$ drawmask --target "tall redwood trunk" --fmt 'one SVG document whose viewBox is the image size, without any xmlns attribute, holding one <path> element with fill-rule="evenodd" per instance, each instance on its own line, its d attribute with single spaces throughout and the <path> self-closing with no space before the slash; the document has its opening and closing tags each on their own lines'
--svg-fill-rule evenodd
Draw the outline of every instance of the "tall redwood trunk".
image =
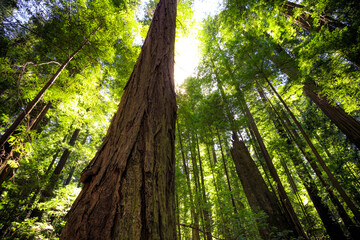
<svg viewBox="0 0 360 240">
<path fill-rule="evenodd" d="M 216 78 L 217 83 L 220 93 L 225 104 L 226 115 L 230 122 L 231 128 L 233 135 L 233 146 L 231 150 L 231 154 L 236 170 L 238 176 L 241 182 L 250 206 L 254 212 L 262 211 L 268 215 L 265 221 L 268 226 L 264 226 L 261 222 L 258 227 L 261 237 L 268 240 L 273 230 L 278 231 L 286 231 L 293 230 L 292 234 L 296 235 L 293 225 L 289 223 L 280 208 L 275 194 L 269 191 L 269 190 L 243 141 L 240 141 L 236 132 L 236 127 L 234 123 L 234 118 L 228 103 L 220 80 Z M 214 63 L 212 62 L 215 75 L 218 76 Z"/>
<path fill-rule="evenodd" d="M 351 116 L 338 106 L 333 106 L 324 95 L 322 95 L 316 85 L 309 82 L 304 84 L 303 88 L 303 92 L 314 102 L 333 123 L 337 126 L 358 149 L 360 149 L 360 122 Z M 296 63 L 292 57 L 286 53 L 287 52 L 280 47 L 282 46 L 277 46 L 276 51 L 282 59 L 284 57 L 284 62 L 280 61 L 278 56 L 274 55 L 271 58 L 271 60 L 276 66 L 279 69 L 285 74 L 293 81 L 297 81 L 300 74 L 298 69 Z"/>
<path fill-rule="evenodd" d="M 263 141 L 254 119 L 252 115 L 242 94 L 238 91 L 238 95 L 241 99 L 243 103 L 243 110 L 249 121 L 251 130 L 254 134 L 258 143 L 266 164 L 269 170 L 271 176 L 274 180 L 276 182 L 277 190 L 279 194 L 280 199 L 286 211 L 287 211 L 289 220 L 293 222 L 294 229 L 298 232 L 299 236 L 307 237 L 296 214 L 293 208 L 283 185 L 275 167 L 265 145 Z"/>
<path fill-rule="evenodd" d="M 250 206 L 254 212 L 258 212 L 260 210 L 267 214 L 265 222 L 269 224 L 268 226 L 261 224 L 258 226 L 260 234 L 263 239 L 270 239 L 270 235 L 274 227 L 278 231 L 283 231 L 291 229 L 279 206 L 275 195 L 270 192 L 251 156 L 243 141 L 240 141 L 234 132 L 233 137 L 233 147 L 231 150 L 231 154 L 239 177 Z"/>
<path fill-rule="evenodd" d="M 176 13 L 176 0 L 161 0 L 158 4 L 140 55 L 128 82 L 126 87 L 117 112 L 113 118 L 105 139 L 97 154 L 84 171 L 81 177 L 84 187 L 70 210 L 67 223 L 62 233 L 61 239 L 128 239 L 134 240 L 141 239 L 176 239 L 175 194 L 174 178 L 175 174 L 175 151 L 174 147 L 175 137 L 176 103 L 174 87 L 174 52 Z"/>
<path fill-rule="evenodd" d="M 315 156 L 322 169 L 324 170 L 333 186 L 336 188 L 340 195 L 353 213 L 358 222 L 359 220 L 360 222 L 360 211 L 358 208 L 344 190 L 338 181 L 332 173 L 323 159 L 320 155 L 308 136 L 300 124 L 295 116 L 282 98 L 278 93 L 269 80 L 265 77 L 266 82 L 268 83 L 270 87 L 282 104 L 301 133 L 306 142 L 311 149 Z"/>
<path fill-rule="evenodd" d="M 355 144 L 358 149 L 360 149 L 360 122 L 355 119 L 349 115 L 342 109 L 339 107 L 331 105 L 325 96 L 315 92 L 319 91 L 318 90 L 315 84 L 311 83 L 306 83 L 303 88 L 304 93 L 311 99 L 338 128 L 344 133 L 353 144 Z"/>
<path fill-rule="evenodd" d="M 322 199 L 321 195 L 317 187 L 315 182 L 307 169 L 307 167 L 299 155 L 297 151 L 294 151 L 295 147 L 295 143 L 298 143 L 298 140 L 293 141 L 293 139 L 299 139 L 299 135 L 295 136 L 291 133 L 289 128 L 294 129 L 285 125 L 279 114 L 274 109 L 270 109 L 273 107 L 269 100 L 266 97 L 261 87 L 258 87 L 258 91 L 260 96 L 265 104 L 268 102 L 272 107 L 269 109 L 271 117 L 280 137 L 286 141 L 286 146 L 285 146 L 288 150 L 289 156 L 295 167 L 297 171 L 298 175 L 302 181 L 304 186 L 308 193 L 323 223 L 325 228 L 331 239 L 335 240 L 338 239 L 342 239 L 345 237 L 341 228 L 339 224 L 336 220 L 326 203 L 325 199 Z M 275 113 L 279 119 L 276 119 L 273 113 Z M 310 159 L 311 164 L 313 165 L 313 161 Z M 307 153 L 304 158 L 308 158 Z M 321 174 L 319 178 L 322 179 Z M 288 133 L 290 136 L 289 138 Z"/>
</svg>

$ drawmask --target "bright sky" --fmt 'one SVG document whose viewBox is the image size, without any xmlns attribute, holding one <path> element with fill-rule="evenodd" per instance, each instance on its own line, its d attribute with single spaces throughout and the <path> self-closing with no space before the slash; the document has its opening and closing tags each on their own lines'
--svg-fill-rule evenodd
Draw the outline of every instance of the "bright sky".
<svg viewBox="0 0 360 240">
<path fill-rule="evenodd" d="M 213 16 L 213 15 L 217 14 L 220 9 L 220 4 L 223 0 L 194 0 L 194 17 L 196 21 L 196 25 L 188 37 L 177 40 L 175 47 L 175 84 L 177 87 L 181 85 L 187 77 L 194 75 L 195 69 L 199 65 L 200 58 L 200 53 L 198 36 L 200 33 L 202 20 L 206 18 L 209 15 Z"/>
</svg>

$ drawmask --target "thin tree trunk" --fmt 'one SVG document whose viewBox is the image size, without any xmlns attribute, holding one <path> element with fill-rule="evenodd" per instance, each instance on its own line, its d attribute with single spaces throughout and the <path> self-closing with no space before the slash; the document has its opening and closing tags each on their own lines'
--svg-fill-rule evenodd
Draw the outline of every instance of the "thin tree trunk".
<svg viewBox="0 0 360 240">
<path fill-rule="evenodd" d="M 47 103 L 43 110 L 41 112 L 38 117 L 32 125 L 31 129 L 33 130 L 37 130 L 38 133 L 42 132 L 39 129 L 41 121 L 42 122 L 44 122 L 45 115 L 46 115 L 52 104 L 51 103 L 50 101 L 49 103 Z"/>
<path fill-rule="evenodd" d="M 12 160 L 19 161 L 20 159 L 20 154 L 16 152 L 12 151 L 17 147 L 12 145 L 8 142 L 6 142 L 3 149 L 2 148 L 3 152 L 4 153 L 0 154 L 0 187 L 4 181 L 8 180 L 11 174 L 11 173 L 15 172 L 15 169 L 11 167 L 8 163 L 8 160 Z M 29 124 L 27 128 L 27 132 L 28 131 L 36 129 L 45 116 L 50 106 L 50 102 L 41 107 L 40 111 L 39 111 L 35 117 L 30 116 Z M 33 114 L 35 113 L 34 111 Z"/>
<path fill-rule="evenodd" d="M 329 101 L 326 96 L 320 93 L 320 90 L 314 83 L 306 82 L 303 87 L 303 91 L 322 111 L 326 115 L 347 137 L 360 150 L 360 122 L 358 121 L 347 113 L 341 108 L 337 106 L 333 106 Z M 293 81 L 297 81 L 300 74 L 297 68 L 296 62 L 292 58 L 281 46 L 277 46 L 276 51 L 279 55 L 281 57 L 285 58 L 285 63 L 280 62 L 278 57 L 274 54 L 271 58 L 271 61 L 285 74 Z"/>
<path fill-rule="evenodd" d="M 325 227 L 327 232 L 332 239 L 343 239 L 344 235 L 340 226 L 333 215 L 328 207 L 324 202 L 325 202 L 320 196 L 320 194 L 316 185 L 308 171 L 304 163 L 297 154 L 295 154 L 293 149 L 295 149 L 294 143 L 291 138 L 289 138 L 282 127 L 284 127 L 289 131 L 288 127 L 284 126 L 280 123 L 281 119 L 276 120 L 274 115 L 272 117 L 273 121 L 276 128 L 281 138 L 283 138 L 286 142 L 288 152 L 293 163 L 296 168 L 297 172 L 305 187 Z M 262 89 L 258 86 L 258 92 L 264 103 L 269 102 L 265 95 Z M 272 110 L 275 111 L 275 109 Z M 272 113 L 269 114 L 272 115 Z"/>
<path fill-rule="evenodd" d="M 197 164 L 197 158 L 195 148 L 194 150 L 192 146 L 193 144 L 193 137 L 191 137 L 190 146 L 190 152 L 192 164 L 193 181 L 195 184 L 194 200 L 195 206 L 194 204 L 195 212 L 195 216 L 200 218 L 202 221 L 202 229 L 203 229 L 202 233 L 204 234 L 204 217 L 201 210 L 201 189 L 199 177 L 199 170 Z M 197 223 L 199 227 L 198 219 L 195 220 L 197 220 L 196 225 Z M 206 237 L 205 234 L 204 237 Z"/>
<path fill-rule="evenodd" d="M 72 179 L 73 175 L 75 171 L 75 166 L 72 166 L 70 170 L 68 178 L 64 181 L 64 186 L 69 185 Z"/>
<path fill-rule="evenodd" d="M 316 93 L 318 90 L 315 84 L 310 83 L 306 83 L 303 88 L 304 93 L 323 111 L 325 115 L 329 117 L 334 124 L 344 133 L 353 144 L 355 144 L 358 149 L 360 149 L 360 122 L 356 120 L 345 112 L 344 110 L 339 107 L 331 105 L 325 96 L 320 94 Z"/>
<path fill-rule="evenodd" d="M 300 124 L 297 120 L 295 116 L 281 97 L 268 79 L 265 76 L 265 79 L 273 91 L 281 102 L 300 131 L 302 135 L 308 144 L 323 169 L 329 178 L 332 184 L 338 191 L 341 196 L 353 213 L 358 222 L 359 220 L 360 222 L 360 212 L 341 186 L 340 184 L 331 172 L 311 141 Z"/>
<path fill-rule="evenodd" d="M 85 40 L 79 47 L 79 48 L 70 55 L 63 63 L 56 72 L 44 86 L 33 100 L 27 105 L 25 109 L 17 118 L 14 122 L 6 131 L 1 137 L 0 140 L 0 147 L 3 147 L 5 143 L 14 132 L 20 124 L 31 112 L 41 99 L 44 95 L 47 90 L 53 85 L 61 73 L 72 59 L 89 43 L 89 40 Z M 100 26 L 92 33 L 92 35 L 96 33 Z"/>
<path fill-rule="evenodd" d="M 212 233 L 211 228 L 211 223 L 210 214 L 207 205 L 207 200 L 205 184 L 201 157 L 199 143 L 198 136 L 196 136 L 196 142 L 198 155 L 200 171 L 201 182 L 202 190 L 203 203 L 204 205 L 203 210 L 205 230 L 207 232 L 206 236 L 207 240 L 211 240 Z"/>
<path fill-rule="evenodd" d="M 305 147 L 296 131 L 292 125 L 290 121 L 284 113 L 284 122 L 280 115 L 269 100 L 264 95 L 274 112 L 292 140 L 310 164 L 320 182 L 329 194 L 329 197 L 335 206 L 340 216 L 343 220 L 345 225 L 353 236 L 358 236 L 359 228 L 355 226 L 351 219 L 345 210 L 340 202 L 334 194 L 327 182 L 323 179 L 322 174 L 320 170 L 316 164 L 314 159 L 305 151 Z M 315 207 L 318 208 L 318 212 L 320 216 L 323 220 L 325 226 L 333 234 L 335 239 L 337 234 L 336 232 L 338 228 L 336 224 L 332 227 L 334 219 L 328 207 L 324 204 L 322 199 L 319 197 L 320 195 L 315 183 L 306 169 L 306 167 L 303 162 L 296 157 L 292 158 L 295 166 L 298 166 L 298 172 L 301 173 L 302 179 L 313 202 Z"/>
<path fill-rule="evenodd" d="M 243 101 L 243 109 L 250 123 L 251 130 L 252 130 L 260 147 L 260 151 L 261 151 L 270 173 L 270 174 L 276 183 L 278 192 L 282 203 L 289 215 L 290 219 L 293 223 L 295 229 L 300 236 L 307 238 L 305 233 L 297 216 L 293 208 L 285 190 L 280 179 L 276 169 L 273 164 L 270 156 L 266 148 L 259 131 L 245 100 L 246 99 L 242 99 Z M 242 93 L 237 93 L 240 94 Z"/>
<path fill-rule="evenodd" d="M 187 184 L 191 207 L 190 206 L 191 218 L 193 221 L 194 228 L 192 230 L 192 238 L 196 240 L 199 240 L 200 238 L 199 231 L 197 230 L 199 227 L 199 223 L 198 216 L 195 210 L 195 206 L 194 199 L 192 192 L 190 177 L 190 176 L 186 162 L 186 160 L 183 146 L 182 142 L 182 138 L 179 124 L 177 123 L 178 137 L 179 139 L 180 149 L 182 157 L 183 166 Z"/>
<path fill-rule="evenodd" d="M 176 199 L 177 213 L 176 211 L 177 222 L 180 223 L 180 218 L 179 203 L 178 196 L 176 193 Z M 181 240 L 181 229 L 180 224 L 177 224 L 178 228 L 178 236 L 177 234 L 178 238 L 176 239 Z"/>
<path fill-rule="evenodd" d="M 176 0 L 160 0 L 155 11 L 149 30 L 137 62 L 126 86 L 118 110 L 113 119 L 103 143 L 96 155 L 84 171 L 81 177 L 84 186 L 68 214 L 68 219 L 60 239 L 129 239 L 133 240 L 142 239 L 176 239 L 175 194 L 175 151 L 174 147 L 175 139 L 176 99 L 174 88 L 174 55 L 176 12 Z"/>
<path fill-rule="evenodd" d="M 221 139 L 218 129 L 217 130 L 217 135 L 219 143 L 221 155 L 226 178 L 229 191 L 231 195 L 231 199 L 234 210 L 234 213 L 238 213 L 237 208 L 234 200 L 232 188 L 230 183 L 229 174 L 227 168 L 227 166 L 225 160 L 225 156 L 223 150 Z"/>
<path fill-rule="evenodd" d="M 71 151 L 67 148 L 66 148 L 63 153 L 48 182 L 45 188 L 41 193 L 40 202 L 43 202 L 48 198 L 53 196 L 53 191 L 55 187 L 57 181 L 70 155 Z M 80 129 L 76 129 L 73 133 L 69 142 L 69 146 L 74 146 L 77 139 L 80 133 Z"/>
</svg>

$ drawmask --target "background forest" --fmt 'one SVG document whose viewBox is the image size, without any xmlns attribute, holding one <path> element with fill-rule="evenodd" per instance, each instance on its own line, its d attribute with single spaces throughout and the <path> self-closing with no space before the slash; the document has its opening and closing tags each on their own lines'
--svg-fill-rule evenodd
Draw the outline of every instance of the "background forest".
<svg viewBox="0 0 360 240">
<path fill-rule="evenodd" d="M 360 235 L 360 120 L 360 2 L 355 0 L 307 0 L 295 2 L 279 0 L 224 0 L 216 13 L 203 19 L 199 34 L 201 58 L 194 74 L 177 87 L 176 172 L 176 218 L 178 239 L 358 239 Z M 0 158 L 0 239 L 58 239 L 66 221 L 66 214 L 81 189 L 80 175 L 94 156 L 101 144 L 140 52 L 142 43 L 147 33 L 157 1 L 121 0 L 3 0 L 0 4 Z M 177 39 L 186 36 L 194 29 L 194 2 L 189 0 L 178 0 Z"/>
</svg>

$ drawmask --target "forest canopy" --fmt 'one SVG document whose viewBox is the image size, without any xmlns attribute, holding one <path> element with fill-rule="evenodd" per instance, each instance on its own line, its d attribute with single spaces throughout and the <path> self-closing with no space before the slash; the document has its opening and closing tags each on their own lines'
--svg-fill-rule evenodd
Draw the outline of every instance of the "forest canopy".
<svg viewBox="0 0 360 240">
<path fill-rule="evenodd" d="M 357 239 L 360 233 L 360 2 L 353 0 L 288 1 L 280 0 L 224 0 L 198 24 L 196 18 L 198 0 L 2 0 L 0 7 L 0 239 L 72 239 L 95 239 L 99 235 L 106 239 L 284 239 Z M 184 51 L 175 45 L 190 34 L 197 35 L 198 44 L 193 44 L 200 55 L 199 63 L 180 86 L 174 83 L 174 64 L 181 68 L 181 61 L 174 63 L 174 56 Z"/>
</svg>

